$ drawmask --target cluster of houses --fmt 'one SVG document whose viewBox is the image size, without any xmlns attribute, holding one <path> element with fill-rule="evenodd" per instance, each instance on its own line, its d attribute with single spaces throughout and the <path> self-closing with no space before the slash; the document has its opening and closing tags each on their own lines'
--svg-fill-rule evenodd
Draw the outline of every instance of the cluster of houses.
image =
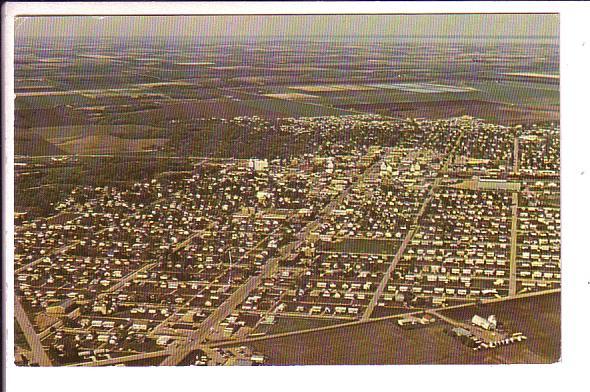
<svg viewBox="0 0 590 392">
<path fill-rule="evenodd" d="M 78 187 L 56 206 L 59 215 L 22 222 L 15 233 L 15 291 L 37 329 L 57 356 L 68 362 L 99 360 L 107 355 L 156 350 L 182 342 L 188 332 L 195 329 L 271 259 L 280 259 L 279 268 L 252 290 L 224 321 L 212 329 L 210 338 L 224 339 L 248 336 L 285 318 L 358 319 L 364 314 L 394 260 L 398 263 L 376 302 L 376 313 L 391 314 L 412 307 L 424 308 L 508 295 L 514 198 L 507 189 L 473 189 L 457 186 L 450 177 L 483 170 L 503 170 L 512 164 L 515 132 L 468 118 L 435 121 L 390 120 L 371 115 L 284 120 L 280 132 L 317 134 L 315 152 L 287 159 L 197 160 L 193 171 L 161 176 L 143 183 L 101 187 Z M 560 214 L 551 197 L 559 190 L 558 180 L 523 180 L 517 212 L 517 283 L 520 291 L 551 287 L 560 284 Z M 520 148 L 522 167 L 540 162 L 527 144 L 545 135 L 536 130 Z M 395 257 L 408 232 L 413 234 L 402 255 Z M 468 172 L 457 169 L 475 160 L 480 167 L 470 166 Z M 536 143 L 549 151 L 556 145 Z M 295 242 L 299 245 L 283 254 L 284 249 Z M 433 191 L 433 183 L 445 178 Z"/>
</svg>

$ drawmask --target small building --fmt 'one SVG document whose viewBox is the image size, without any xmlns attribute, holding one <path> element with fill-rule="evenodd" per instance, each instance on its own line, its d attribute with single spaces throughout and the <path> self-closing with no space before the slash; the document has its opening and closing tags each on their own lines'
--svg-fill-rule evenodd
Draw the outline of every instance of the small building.
<svg viewBox="0 0 590 392">
<path fill-rule="evenodd" d="M 156 344 L 162 346 L 167 346 L 172 340 L 170 336 L 159 336 L 156 341 Z"/>
<path fill-rule="evenodd" d="M 455 327 L 457 328 L 453 328 L 452 331 L 455 335 L 459 337 L 463 336 L 468 337 L 472 336 L 472 333 L 469 331 L 465 329 L 460 327 Z"/>
<path fill-rule="evenodd" d="M 268 160 L 266 159 L 250 159 L 247 166 L 255 171 L 260 171 L 265 169 L 269 167 Z"/>
<path fill-rule="evenodd" d="M 258 353 L 254 353 L 251 357 L 250 359 L 253 364 L 263 364 L 265 360 L 266 359 L 264 355 Z"/>
<path fill-rule="evenodd" d="M 489 316 L 488 319 L 486 319 L 478 315 L 474 315 L 472 319 L 472 324 L 473 324 L 487 330 L 495 330 L 497 326 L 497 322 L 495 316 L 493 315 Z"/>
</svg>

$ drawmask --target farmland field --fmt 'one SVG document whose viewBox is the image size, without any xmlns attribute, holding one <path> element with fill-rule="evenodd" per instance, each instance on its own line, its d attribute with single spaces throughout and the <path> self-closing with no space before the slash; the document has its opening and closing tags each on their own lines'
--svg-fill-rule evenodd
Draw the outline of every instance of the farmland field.
<svg viewBox="0 0 590 392">
<path fill-rule="evenodd" d="M 401 330 L 390 320 L 379 321 L 334 329 L 260 341 L 252 343 L 255 349 L 267 355 L 271 364 L 281 365 L 354 364 L 470 364 L 474 363 L 487 364 L 514 363 L 553 363 L 559 359 L 560 343 L 559 294 L 509 301 L 485 305 L 483 309 L 470 307 L 457 311 L 444 312 L 446 316 L 469 319 L 475 312 L 483 315 L 496 314 L 498 319 L 506 322 L 512 329 L 523 332 L 528 338 L 526 342 L 501 347 L 491 351 L 481 351 L 475 352 L 460 344 L 453 338 L 443 333 L 447 324 L 437 323 L 427 328 L 411 330 Z"/>
<path fill-rule="evenodd" d="M 167 142 L 167 139 L 158 138 L 154 139 L 143 138 L 141 139 L 133 139 L 121 138 L 110 135 L 91 135 L 66 141 L 61 143 L 56 143 L 57 147 L 70 154 L 112 154 L 136 152 L 149 151 L 161 146 Z"/>
<path fill-rule="evenodd" d="M 403 118 L 447 118 L 465 115 L 481 118 L 501 124 L 511 125 L 516 124 L 528 124 L 547 121 L 559 121 L 559 108 L 528 108 L 509 104 L 474 100 L 450 100 L 448 101 L 411 102 L 368 104 L 358 104 L 338 105 L 340 108 L 374 113 Z"/>
<path fill-rule="evenodd" d="M 207 15 L 18 15 L 14 40 L 14 127 L 5 139 L 14 145 L 14 279 L 15 365 L 20 366 L 200 366 L 556 363 L 561 355 L 560 289 L 562 284 L 560 186 L 560 14 L 297 14 L 224 14 L 224 8 L 212 7 Z M 335 380 L 351 384 L 352 373 L 340 377 L 322 376 L 338 392 Z M 404 377 L 419 390 L 424 380 Z M 406 389 L 391 375 L 392 389 Z M 267 380 L 251 376 L 259 389 Z M 191 384 L 204 385 L 198 373 Z"/>
<path fill-rule="evenodd" d="M 308 117 L 350 114 L 351 112 L 345 109 L 323 107 L 306 103 L 266 98 L 240 101 L 224 99 L 195 102 L 171 103 L 163 104 L 162 108 L 127 114 L 119 115 L 126 123 L 137 124 L 158 124 L 174 119 L 184 120 L 215 117 L 220 118 L 231 118 L 241 116 L 258 116 L 271 119 L 289 117 Z"/>
</svg>

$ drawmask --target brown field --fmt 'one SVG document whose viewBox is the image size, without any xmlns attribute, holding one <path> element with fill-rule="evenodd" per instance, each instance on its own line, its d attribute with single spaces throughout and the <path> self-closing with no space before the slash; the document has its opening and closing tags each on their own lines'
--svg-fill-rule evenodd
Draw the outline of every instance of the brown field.
<svg viewBox="0 0 590 392">
<path fill-rule="evenodd" d="M 302 99 L 304 100 L 317 98 L 317 96 L 308 94 L 296 93 L 288 93 L 282 94 L 279 93 L 275 94 L 265 94 L 264 96 L 272 98 L 283 99 L 288 100 L 292 99 L 297 100 Z"/>
<path fill-rule="evenodd" d="M 350 91 L 368 91 L 375 90 L 375 88 L 369 86 L 357 85 L 341 84 L 343 85 L 335 85 L 332 87 L 337 87 L 341 89 L 341 90 Z"/>
<path fill-rule="evenodd" d="M 335 85 L 322 85 L 300 86 L 290 86 L 289 89 L 299 90 L 309 92 L 333 92 L 356 91 L 362 91 L 377 90 L 373 87 L 361 85 L 343 84 L 337 84 Z"/>
<path fill-rule="evenodd" d="M 24 130 L 16 130 L 14 140 L 14 155 L 35 156 L 64 155 L 65 152 L 53 144 L 49 142 L 42 137 L 32 132 Z"/>
<path fill-rule="evenodd" d="M 50 108 L 20 109 L 15 110 L 15 128 L 27 128 L 49 126 L 76 125 L 87 124 L 88 120 L 84 114 L 67 107 L 54 107 Z"/>
<path fill-rule="evenodd" d="M 470 308 L 442 311 L 443 315 L 462 321 L 470 319 L 475 313 L 486 317 L 494 313 L 500 322 L 501 320 L 509 330 L 523 332 L 529 339 L 521 344 L 502 347 L 492 352 L 501 360 L 507 363 L 552 363 L 558 361 L 560 357 L 561 337 L 561 309 L 560 293 L 546 295 L 517 300 L 512 300 L 484 305 L 475 309 Z"/>
<path fill-rule="evenodd" d="M 163 145 L 169 140 L 167 139 L 158 138 L 156 139 L 126 139 L 108 135 L 93 135 L 79 138 L 55 145 L 60 149 L 70 154 L 81 154 L 85 155 L 96 154 L 112 154 L 123 153 L 142 152 L 150 150 Z"/>
<path fill-rule="evenodd" d="M 388 364 L 491 364 L 514 363 L 553 363 L 559 360 L 561 340 L 560 333 L 560 293 L 538 297 L 515 300 L 485 305 L 480 308 L 475 306 L 455 311 L 443 312 L 446 316 L 461 320 L 470 318 L 475 312 L 481 315 L 495 314 L 510 330 L 523 332 L 528 338 L 526 341 L 485 351 L 473 351 L 442 332 L 448 325 L 440 321 L 430 327 L 412 330 L 403 330 L 397 327 L 392 320 L 384 320 L 328 330 L 258 341 L 251 344 L 254 349 L 261 352 L 269 357 L 269 364 L 287 365 Z"/>
</svg>

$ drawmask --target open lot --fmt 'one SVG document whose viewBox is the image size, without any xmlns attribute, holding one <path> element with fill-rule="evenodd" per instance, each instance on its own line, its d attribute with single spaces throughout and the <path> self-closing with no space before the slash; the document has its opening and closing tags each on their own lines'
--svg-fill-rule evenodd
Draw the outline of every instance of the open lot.
<svg viewBox="0 0 590 392">
<path fill-rule="evenodd" d="M 369 239 L 347 238 L 336 242 L 324 243 L 319 243 L 319 250 L 329 252 L 357 253 L 378 254 L 395 254 L 401 242 L 400 240 L 378 239 Z"/>
</svg>

